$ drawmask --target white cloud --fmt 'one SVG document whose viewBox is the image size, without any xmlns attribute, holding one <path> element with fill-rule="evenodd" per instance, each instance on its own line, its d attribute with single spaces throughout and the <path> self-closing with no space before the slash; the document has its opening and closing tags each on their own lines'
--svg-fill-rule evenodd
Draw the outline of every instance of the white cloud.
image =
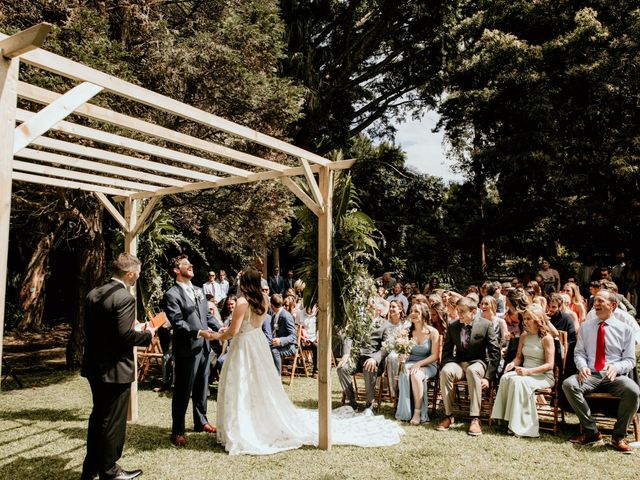
<svg viewBox="0 0 640 480">
<path fill-rule="evenodd" d="M 428 112 L 421 120 L 411 120 L 397 125 L 396 142 L 407 154 L 407 164 L 415 168 L 420 172 L 443 178 L 445 182 L 463 182 L 463 177 L 459 174 L 451 171 L 451 162 L 445 157 L 442 132 L 431 133 L 438 120 L 436 112 Z"/>
</svg>

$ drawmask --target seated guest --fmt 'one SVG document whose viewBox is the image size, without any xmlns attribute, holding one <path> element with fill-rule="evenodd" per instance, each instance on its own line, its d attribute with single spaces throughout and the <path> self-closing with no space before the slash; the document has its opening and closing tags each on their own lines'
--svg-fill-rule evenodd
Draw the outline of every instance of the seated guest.
<svg viewBox="0 0 640 480">
<path fill-rule="evenodd" d="M 271 324 L 272 332 L 271 350 L 276 370 L 281 374 L 282 366 L 282 357 L 294 355 L 297 349 L 297 334 L 294 320 L 290 313 L 283 308 L 283 299 L 281 294 L 273 294 L 270 299 L 271 309 L 273 312 Z"/>
<path fill-rule="evenodd" d="M 427 380 L 436 376 L 440 337 L 437 330 L 428 324 L 429 312 L 425 304 L 412 305 L 410 314 L 411 326 L 409 330 L 410 337 L 414 339 L 416 343 L 412 348 L 403 370 L 400 374 L 398 380 L 398 404 L 396 415 L 397 420 L 409 421 L 413 426 L 429 421 L 428 410 Z M 413 415 L 411 407 L 411 400 L 413 400 Z"/>
<path fill-rule="evenodd" d="M 304 343 L 304 348 L 311 349 L 313 366 L 313 375 L 316 379 L 318 374 L 317 363 L 317 314 L 318 308 L 314 305 L 299 310 L 297 315 L 296 322 L 302 326 L 302 340 Z"/>
<path fill-rule="evenodd" d="M 501 379 L 492 412 L 490 417 L 507 421 L 509 430 L 517 436 L 539 437 L 539 426 L 536 405 L 535 389 L 554 386 L 553 368 L 554 364 L 554 341 L 547 327 L 547 318 L 541 306 L 537 303 L 528 306 L 523 314 L 525 331 L 519 338 L 518 348 L 515 360 L 505 366 L 505 372 Z"/>
<path fill-rule="evenodd" d="M 549 296 L 548 305 L 548 313 L 551 324 L 558 330 L 567 332 L 567 341 L 568 345 L 566 355 L 566 365 L 563 373 L 564 377 L 568 377 L 576 372 L 574 361 L 574 353 L 577 336 L 574 323 L 572 317 L 568 314 L 562 311 L 564 305 L 564 301 L 561 294 L 555 293 Z"/>
<path fill-rule="evenodd" d="M 479 307 L 480 316 L 485 319 L 491 321 L 495 330 L 498 341 L 501 346 L 508 341 L 509 333 L 507 325 L 504 319 L 499 317 L 497 314 L 497 302 L 494 296 L 484 296 L 480 302 Z"/>
<path fill-rule="evenodd" d="M 625 438 L 630 423 L 638 410 L 640 389 L 637 383 L 627 375 L 635 368 L 636 364 L 634 336 L 630 327 L 616 319 L 613 314 L 617 306 L 617 299 L 614 293 L 602 289 L 596 295 L 594 301 L 597 320 L 587 320 L 580 329 L 575 350 L 575 363 L 579 373 L 564 380 L 562 387 L 568 401 L 579 419 L 584 431 L 583 433 L 570 439 L 571 442 L 583 445 L 599 442 L 602 438 L 597 426 L 591 415 L 589 406 L 584 398 L 584 394 L 595 390 L 608 392 L 620 398 L 617 417 L 610 444 L 617 450 L 624 453 L 630 453 L 634 450 L 627 442 Z"/>
<path fill-rule="evenodd" d="M 447 310 L 445 306 L 442 302 L 431 304 L 429 308 L 430 321 L 430 325 L 436 329 L 440 335 L 444 335 L 448 324 L 448 315 Z"/>
<path fill-rule="evenodd" d="M 438 426 L 438 430 L 444 431 L 449 429 L 455 420 L 452 415 L 453 407 L 454 381 L 467 379 L 470 398 L 470 410 L 471 422 L 467 433 L 474 436 L 482 434 L 479 417 L 480 411 L 482 389 L 489 388 L 489 382 L 493 380 L 500 360 L 500 351 L 493 324 L 488 320 L 481 318 L 476 318 L 477 310 L 477 305 L 471 298 L 465 297 L 458 301 L 457 308 L 459 320 L 450 323 L 446 331 L 442 354 L 442 368 L 440 374 L 440 385 L 445 408 L 445 417 Z"/>
<path fill-rule="evenodd" d="M 406 328 L 405 321 L 405 317 L 402 303 L 398 300 L 392 300 L 389 304 L 389 319 L 385 322 L 389 328 L 389 336 L 397 329 Z M 396 352 L 389 352 L 385 360 L 385 365 L 389 380 L 389 389 L 392 396 L 395 396 L 395 378 L 398 374 L 400 361 Z"/>
<path fill-rule="evenodd" d="M 403 309 L 403 314 L 407 313 L 409 305 L 409 301 L 402 292 L 402 284 L 398 282 L 394 285 L 393 290 L 393 294 L 389 295 L 386 299 L 390 302 L 394 300 L 398 300 L 402 303 Z"/>
<path fill-rule="evenodd" d="M 375 391 L 377 379 L 384 369 L 387 351 L 382 348 L 382 343 L 388 339 L 391 331 L 389 322 L 372 322 L 368 339 L 361 345 L 359 357 L 354 367 L 349 360 L 352 346 L 352 339 L 347 337 L 343 338 L 342 351 L 342 356 L 337 366 L 337 373 L 347 402 L 356 411 L 358 407 L 352 381 L 352 373 L 362 372 L 365 380 L 366 400 L 366 409 L 370 412 L 375 396 Z"/>
</svg>

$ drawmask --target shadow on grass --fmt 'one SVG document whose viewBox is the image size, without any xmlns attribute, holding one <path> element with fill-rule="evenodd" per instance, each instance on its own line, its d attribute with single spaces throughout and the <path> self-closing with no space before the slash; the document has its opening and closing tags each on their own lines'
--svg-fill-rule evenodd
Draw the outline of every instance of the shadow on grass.
<svg viewBox="0 0 640 480">
<path fill-rule="evenodd" d="M 79 421 L 87 419 L 86 415 L 80 415 L 77 410 L 69 409 L 58 409 L 38 408 L 36 409 L 24 409 L 18 410 L 0 411 L 0 420 L 26 420 L 35 422 L 44 421 L 50 422 L 57 421 Z"/>
<path fill-rule="evenodd" d="M 28 369 L 14 366 L 13 370 L 23 385 L 22 389 L 31 388 L 35 387 L 40 388 L 66 382 L 72 380 L 77 374 L 77 370 L 69 369 L 64 366 L 59 366 L 36 369 Z M 17 383 L 10 375 L 6 378 L 2 379 L 2 392 L 18 390 L 22 388 Z M 3 377 L 6 375 L 3 369 Z"/>
<path fill-rule="evenodd" d="M 17 457 L 9 463 L 0 466 L 0 478 L 7 479 L 36 479 L 59 480 L 77 480 L 80 476 L 80 471 L 67 469 L 68 460 L 59 456 L 45 456 L 43 457 L 29 458 Z"/>
<path fill-rule="evenodd" d="M 125 445 L 125 449 L 153 452 L 153 451 L 171 448 L 176 448 L 171 444 L 169 439 L 171 431 L 170 428 L 147 425 L 131 424 L 127 426 L 127 433 Z M 217 445 L 215 435 L 204 433 L 187 432 L 186 433 L 188 444 L 183 450 L 188 451 L 204 451 L 208 452 L 220 450 L 222 452 L 224 451 L 223 447 Z M 57 430 L 70 438 L 86 441 L 87 429 L 86 427 L 65 427 Z"/>
</svg>

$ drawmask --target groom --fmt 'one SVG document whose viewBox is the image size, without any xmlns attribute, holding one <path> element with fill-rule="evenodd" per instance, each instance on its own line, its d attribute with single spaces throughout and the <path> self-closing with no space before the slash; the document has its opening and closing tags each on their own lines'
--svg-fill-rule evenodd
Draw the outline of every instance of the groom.
<svg viewBox="0 0 640 480">
<path fill-rule="evenodd" d="M 297 334 L 294 320 L 291 314 L 282 307 L 283 303 L 282 295 L 278 294 L 273 294 L 270 299 L 271 309 L 273 311 L 272 320 L 272 331 L 271 350 L 276 370 L 281 374 L 282 368 L 282 357 L 294 355 L 297 349 Z"/>
<path fill-rule="evenodd" d="M 173 351 L 175 366 L 174 394 L 172 400 L 172 433 L 170 439 L 175 446 L 186 446 L 185 427 L 185 417 L 190 395 L 193 401 L 194 431 L 201 432 L 215 433 L 217 429 L 208 422 L 206 415 L 209 371 L 209 355 L 211 348 L 209 342 L 213 332 L 222 327 L 209 312 L 207 301 L 202 290 L 191 283 L 193 276 L 193 266 L 185 254 L 172 259 L 171 272 L 175 277 L 177 283 L 166 292 L 163 301 L 164 309 L 173 328 Z"/>
</svg>

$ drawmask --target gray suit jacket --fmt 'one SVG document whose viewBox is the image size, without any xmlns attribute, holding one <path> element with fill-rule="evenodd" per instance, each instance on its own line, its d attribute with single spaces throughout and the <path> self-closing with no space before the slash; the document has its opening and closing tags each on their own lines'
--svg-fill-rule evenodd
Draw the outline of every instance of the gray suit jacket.
<svg viewBox="0 0 640 480">
<path fill-rule="evenodd" d="M 484 378 L 492 381 L 495 377 L 496 371 L 500 361 L 500 350 L 495 330 L 491 322 L 483 318 L 475 318 L 472 327 L 469 347 L 465 349 L 462 345 L 461 334 L 462 326 L 461 322 L 457 320 L 449 324 L 444 338 L 442 356 L 442 364 L 453 362 L 457 363 L 466 362 L 474 363 L 479 362 L 485 366 L 485 373 Z"/>
<path fill-rule="evenodd" d="M 279 338 L 281 343 L 279 348 L 287 347 L 292 344 L 295 345 L 297 341 L 297 333 L 293 317 L 289 312 L 281 308 L 279 316 L 274 313 L 271 320 L 272 330 L 277 322 L 277 327 L 275 330 L 272 338 Z"/>
<path fill-rule="evenodd" d="M 388 339 L 394 327 L 393 328 L 389 322 L 383 322 L 373 330 L 372 330 L 367 340 L 361 345 L 360 352 L 360 356 L 374 359 L 377 363 L 379 367 L 386 357 L 388 353 L 386 350 L 382 349 L 382 343 Z M 352 345 L 352 339 L 346 338 L 343 345 L 343 355 L 350 356 Z"/>
<path fill-rule="evenodd" d="M 196 356 L 203 348 L 206 352 L 210 351 L 209 341 L 198 336 L 198 331 L 210 328 L 217 332 L 222 325 L 209 313 L 207 302 L 201 289 L 194 286 L 194 290 L 199 290 L 202 297 L 197 303 L 190 299 L 182 287 L 176 284 L 165 293 L 162 304 L 165 312 L 173 328 L 173 355 L 177 357 L 183 357 Z"/>
</svg>

